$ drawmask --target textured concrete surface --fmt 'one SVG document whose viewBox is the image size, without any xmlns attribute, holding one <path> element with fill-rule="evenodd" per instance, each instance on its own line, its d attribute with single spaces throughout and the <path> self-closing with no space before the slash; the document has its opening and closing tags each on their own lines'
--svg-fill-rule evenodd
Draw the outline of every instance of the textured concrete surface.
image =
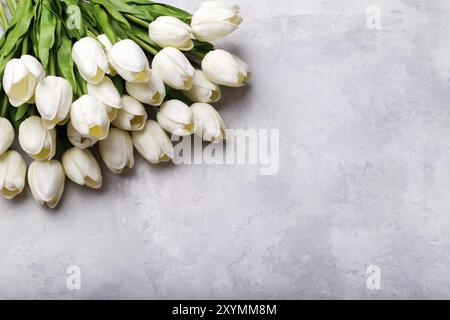
<svg viewBox="0 0 450 320">
<path fill-rule="evenodd" d="M 450 10 L 450 0 L 323 0 L 258 1 L 240 0 L 245 21 L 241 29 L 217 45 L 239 55 L 253 66 L 254 80 L 246 89 L 225 90 L 225 99 L 218 105 L 229 128 L 280 128 L 280 173 L 273 176 L 261 176 L 257 166 L 172 166 L 152 167 L 139 158 L 135 169 L 124 176 L 105 175 L 105 189 L 97 193 L 68 183 L 61 208 L 53 213 L 34 204 L 29 190 L 14 202 L 0 201 L 0 298 L 154 298 L 316 298 L 361 299 L 402 298 L 450 298 Z M 71 264 L 81 267 L 82 289 L 73 291 L 66 288 L 67 269 Z M 368 265 L 378 265 L 381 270 L 381 290 L 369 290 L 366 286 Z M 381 30 L 368 30 L 366 10 L 371 4 L 381 8 Z M 201 1 L 171 1 L 193 11 Z"/>
</svg>

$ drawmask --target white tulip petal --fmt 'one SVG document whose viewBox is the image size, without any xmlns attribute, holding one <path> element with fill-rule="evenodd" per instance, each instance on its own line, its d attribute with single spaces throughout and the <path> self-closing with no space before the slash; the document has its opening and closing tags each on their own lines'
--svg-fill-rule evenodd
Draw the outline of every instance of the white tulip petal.
<svg viewBox="0 0 450 320">
<path fill-rule="evenodd" d="M 206 141 L 217 143 L 221 141 L 226 138 L 226 127 L 220 115 L 211 105 L 204 103 L 196 103 L 191 106 L 192 113 L 193 112 L 196 130 L 195 134 L 199 136 Z"/>
<path fill-rule="evenodd" d="M 167 47 L 160 51 L 154 58 L 152 64 L 152 69 L 162 78 L 163 82 L 174 89 L 183 90 L 188 90 L 192 87 L 192 83 L 195 70 L 190 63 L 188 59 L 184 56 L 182 52 L 175 48 Z"/>
<path fill-rule="evenodd" d="M 73 103 L 71 109 L 71 122 L 73 126 L 81 135 L 81 136 L 88 137 L 98 140 L 102 140 L 106 138 L 108 134 L 110 123 L 109 117 L 104 104 L 94 97 L 89 95 L 84 95 L 74 102 Z"/>
<path fill-rule="evenodd" d="M 112 172 L 116 174 L 120 174 L 128 168 L 134 168 L 134 162 L 133 145 L 132 140 L 129 134 L 125 131 L 115 128 L 111 128 L 108 138 L 104 140 L 99 142 L 99 148 L 102 158 L 107 166 Z"/>
<path fill-rule="evenodd" d="M 32 116 L 21 123 L 19 130 L 19 141 L 21 148 L 33 158 L 37 160 L 49 160 L 53 158 L 56 152 L 56 133 L 55 129 L 47 129 L 44 125 L 41 118 L 36 116 Z"/>
<path fill-rule="evenodd" d="M 115 44 L 112 49 L 112 56 L 116 63 L 120 65 L 121 68 L 127 69 L 133 72 L 139 72 L 144 71 L 148 62 L 144 52 L 135 42 L 129 39 L 125 39 Z"/>
<path fill-rule="evenodd" d="M 80 185 L 84 185 L 91 188 L 95 189 L 99 189 L 102 184 L 102 176 L 100 168 L 96 160 L 92 154 L 89 150 L 82 150 L 77 148 L 73 148 L 65 152 L 62 158 L 62 163 L 66 174 L 69 179 L 76 183 Z"/>
<path fill-rule="evenodd" d="M 5 118 L 0 117 L 0 155 L 7 151 L 12 144 L 14 140 L 14 129 L 11 123 Z"/>
<path fill-rule="evenodd" d="M 232 87 L 242 87 L 250 78 L 250 69 L 244 62 L 235 56 L 223 50 L 215 50 L 208 53 L 204 58 L 202 62 L 202 69 L 207 78 L 214 83 L 221 85 Z"/>
<path fill-rule="evenodd" d="M 138 152 L 149 162 L 153 164 L 170 161 L 173 156 L 174 151 L 172 143 L 167 135 L 158 123 L 152 120 L 148 120 L 146 125 L 142 131 L 136 131 L 132 133 L 132 137 L 133 143 Z"/>
<path fill-rule="evenodd" d="M 194 102 L 210 103 L 219 101 L 221 98 L 221 90 L 219 86 L 209 81 L 203 71 L 199 70 L 196 70 L 194 75 L 193 84 L 191 90 L 183 91 L 184 95 Z"/>
<path fill-rule="evenodd" d="M 81 136 L 81 135 L 78 131 L 77 132 L 70 121 L 67 125 L 67 134 L 68 138 L 71 143 L 71 144 L 80 149 L 86 149 L 91 147 L 95 145 L 98 141 L 98 140 L 92 138 L 86 137 Z"/>
<path fill-rule="evenodd" d="M 3 86 L 7 94 L 11 90 L 12 86 L 24 80 L 28 76 L 28 71 L 21 59 L 11 59 L 6 65 L 5 67 L 3 81 Z"/>
<path fill-rule="evenodd" d="M 105 34 L 102 34 L 97 37 L 97 38 L 106 50 L 107 51 L 111 50 L 113 46 L 113 45 L 109 39 Z"/>
<path fill-rule="evenodd" d="M 9 151 L 0 156 L 0 195 L 7 199 L 12 199 L 23 191 L 25 185 L 26 169 L 26 164 L 22 156 L 18 152 L 14 151 Z"/>
<path fill-rule="evenodd" d="M 147 58 L 143 50 L 133 41 L 129 39 L 125 39 L 118 42 L 111 48 L 110 53 L 111 62 L 115 70 L 119 73 L 121 77 L 130 82 L 146 82 L 150 78 L 151 72 Z"/>
<path fill-rule="evenodd" d="M 242 19 L 239 14 L 240 9 L 238 5 L 233 4 L 223 1 L 209 1 L 202 4 L 200 8 L 193 14 L 191 26 L 194 34 L 197 39 L 203 41 L 214 41 L 224 37 L 235 30 L 242 21 Z"/>
<path fill-rule="evenodd" d="M 73 98 L 73 94 L 71 86 L 69 82 L 62 77 L 49 76 L 45 78 L 37 85 L 35 94 L 36 106 L 47 128 L 52 128 L 57 124 L 63 121 L 67 118 Z"/>
<path fill-rule="evenodd" d="M 167 117 L 162 113 L 158 111 L 157 116 L 157 121 L 161 126 L 163 128 L 170 133 L 177 136 L 186 136 L 190 135 L 195 132 L 195 127 L 193 122 L 188 124 L 184 124 L 177 122 L 176 122 L 171 119 Z"/>
<path fill-rule="evenodd" d="M 55 208 L 58 204 L 64 190 L 65 176 L 62 165 L 58 161 L 52 160 L 50 161 L 35 161 L 30 165 L 28 175 L 28 182 L 34 198 L 38 203 L 47 205 L 50 208 Z"/>
<path fill-rule="evenodd" d="M 105 74 L 110 72 L 109 67 L 109 62 L 105 52 L 100 42 L 96 39 L 90 37 L 86 37 L 79 40 L 73 45 L 72 52 L 72 57 L 80 73 L 84 79 L 90 83 L 98 83 L 104 78 Z"/>
<path fill-rule="evenodd" d="M 195 130 L 193 116 L 192 112 L 188 106 L 182 102 L 178 100 L 171 100 L 165 102 L 160 108 L 159 112 L 157 114 L 157 119 L 159 124 L 167 131 L 172 134 L 180 136 L 184 136 L 191 135 Z"/>
<path fill-rule="evenodd" d="M 162 16 L 159 17 L 149 25 L 149 35 L 152 40 L 158 45 L 163 48 L 168 47 L 173 47 L 178 49 L 187 51 L 192 49 L 194 45 L 192 39 L 191 41 L 192 34 L 190 26 L 186 24 L 177 18 L 169 16 Z"/>
<path fill-rule="evenodd" d="M 87 88 L 88 94 L 93 96 L 106 105 L 110 108 L 119 109 L 122 107 L 121 102 L 121 98 L 120 94 L 114 84 L 112 80 L 108 77 L 104 77 L 103 80 L 96 84 L 92 84 L 88 83 Z"/>
<path fill-rule="evenodd" d="M 163 82 L 159 75 L 153 72 L 150 77 L 149 81 L 142 83 L 138 83 L 126 82 L 126 90 L 130 96 L 143 103 L 148 104 L 154 106 L 159 106 L 163 101 L 166 95 L 166 90 Z"/>
<path fill-rule="evenodd" d="M 13 106 L 17 107 L 31 100 L 32 100 L 37 83 L 44 77 L 44 71 L 42 66 L 37 59 L 28 55 L 24 55 L 19 59 L 12 59 L 6 64 L 3 79 L 3 85 L 5 92 L 8 96 L 10 102 Z"/>
<path fill-rule="evenodd" d="M 123 108 L 119 111 L 116 119 L 111 123 L 116 127 L 123 130 L 132 131 L 140 130 L 144 127 L 147 120 L 147 114 L 143 105 L 138 101 L 130 96 L 124 95 L 121 100 Z"/>
</svg>

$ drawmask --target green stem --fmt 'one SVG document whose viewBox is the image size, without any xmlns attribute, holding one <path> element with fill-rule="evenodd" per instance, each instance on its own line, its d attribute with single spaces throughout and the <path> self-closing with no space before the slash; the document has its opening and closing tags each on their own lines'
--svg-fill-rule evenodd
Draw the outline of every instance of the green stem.
<svg viewBox="0 0 450 320">
<path fill-rule="evenodd" d="M 13 15 L 17 7 L 17 5 L 15 1 L 16 0 L 6 0 L 6 4 L 11 14 L 11 16 Z"/>
<path fill-rule="evenodd" d="M 5 94 L 2 101 L 2 103 L 0 112 L 0 116 L 4 118 L 7 116 L 9 103 L 8 97 Z"/>
<path fill-rule="evenodd" d="M 54 56 L 52 52 L 50 52 L 49 57 L 49 71 L 50 75 L 51 75 L 55 76 L 56 74 L 56 69 L 55 60 Z"/>
<path fill-rule="evenodd" d="M 87 28 L 86 31 L 86 32 L 88 36 L 94 38 L 98 38 L 96 37 L 100 34 L 94 29 Z"/>
<path fill-rule="evenodd" d="M 128 20 L 132 21 L 138 25 L 139 25 L 145 28 L 148 28 L 149 24 L 149 22 L 145 21 L 134 16 L 130 14 L 124 14 L 124 15 Z"/>
<path fill-rule="evenodd" d="M 23 40 L 22 47 L 22 55 L 28 54 L 29 46 L 29 39 L 27 35 L 25 35 Z"/>
<path fill-rule="evenodd" d="M 78 87 L 77 93 L 79 97 L 80 97 L 87 94 L 87 83 L 78 71 L 75 71 L 75 76 L 77 81 Z"/>
<path fill-rule="evenodd" d="M 0 2 L 0 23 L 3 29 L 5 32 L 8 26 L 8 21 L 6 17 L 4 9 L 2 4 Z"/>
<path fill-rule="evenodd" d="M 130 33 L 129 37 L 145 50 L 154 56 L 158 53 L 158 52 L 159 51 L 152 47 L 144 41 L 137 37 L 131 34 Z"/>
</svg>

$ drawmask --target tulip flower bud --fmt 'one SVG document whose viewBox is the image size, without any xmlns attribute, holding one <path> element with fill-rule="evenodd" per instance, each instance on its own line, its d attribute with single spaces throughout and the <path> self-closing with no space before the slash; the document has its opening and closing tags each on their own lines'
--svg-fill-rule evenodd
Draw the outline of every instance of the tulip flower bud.
<svg viewBox="0 0 450 320">
<path fill-rule="evenodd" d="M 183 54 L 182 52 L 175 48 L 167 47 L 159 52 L 154 58 L 152 64 L 152 69 L 162 78 L 163 82 L 174 89 L 183 90 L 191 90 L 194 73 L 194 69 L 188 60 Z"/>
<path fill-rule="evenodd" d="M 62 165 L 57 160 L 51 160 L 49 161 L 34 161 L 30 166 L 28 172 L 28 182 L 34 198 L 39 204 L 47 206 L 52 209 L 57 206 L 64 191 L 65 179 L 64 171 Z"/>
<path fill-rule="evenodd" d="M 132 137 L 133 143 L 137 151 L 149 162 L 153 164 L 157 164 L 163 162 L 168 162 L 173 157 L 174 149 L 171 141 L 160 125 L 156 121 L 148 120 L 146 125 L 142 131 L 136 131 L 132 132 Z"/>
<path fill-rule="evenodd" d="M 36 116 L 32 116 L 21 123 L 19 130 L 19 141 L 21 148 L 33 158 L 33 159 L 41 161 L 45 160 L 49 160 L 53 158 L 56 152 L 56 129 L 47 129 L 44 125 L 41 118 Z"/>
<path fill-rule="evenodd" d="M 45 126 L 50 129 L 54 128 L 58 124 L 63 123 L 67 121 L 73 97 L 72 89 L 70 83 L 64 78 L 52 76 L 48 76 L 41 81 L 36 87 L 35 98 L 36 106 L 42 118 L 42 120 Z"/>
<path fill-rule="evenodd" d="M 201 70 L 196 70 L 194 75 L 193 84 L 191 89 L 187 91 L 183 91 L 184 95 L 194 102 L 198 102 L 207 103 L 217 102 L 221 97 L 221 91 L 218 85 L 215 84 L 208 80 L 205 75 Z"/>
<path fill-rule="evenodd" d="M 155 72 L 152 72 L 150 79 L 144 83 L 138 83 L 126 82 L 126 90 L 130 96 L 143 103 L 148 104 L 154 106 L 159 106 L 163 101 L 166 95 L 166 90 L 163 82 L 159 75 Z"/>
<path fill-rule="evenodd" d="M 12 199 L 23 191 L 25 184 L 26 168 L 26 164 L 22 156 L 18 152 L 14 151 L 9 151 L 0 156 L 0 193 L 4 198 L 8 199 Z"/>
<path fill-rule="evenodd" d="M 91 147 L 96 144 L 98 140 L 91 138 L 87 137 L 83 137 L 78 131 L 77 132 L 70 121 L 67 125 L 67 135 L 69 140 L 71 144 L 80 149 L 86 149 Z"/>
<path fill-rule="evenodd" d="M 92 154 L 89 150 L 82 150 L 75 147 L 65 152 L 62 158 L 62 163 L 66 176 L 71 180 L 77 184 L 95 189 L 101 188 L 102 184 L 102 174 L 99 166 L 96 160 Z"/>
<path fill-rule="evenodd" d="M 226 1 L 208 1 L 203 3 L 193 16 L 191 26 L 196 39 L 209 42 L 220 39 L 233 32 L 242 21 L 242 19 L 239 14 L 240 9 L 238 5 L 230 4 Z"/>
<path fill-rule="evenodd" d="M 102 140 L 106 138 L 108 134 L 110 123 L 106 109 L 102 102 L 90 95 L 84 95 L 74 102 L 73 103 L 71 109 L 71 122 L 74 128 L 84 137 L 88 137 L 97 140 Z"/>
<path fill-rule="evenodd" d="M 149 25 L 149 33 L 150 39 L 154 42 L 159 46 L 163 48 L 168 47 L 173 47 L 184 51 L 188 51 L 192 49 L 194 45 L 192 39 L 191 40 L 192 34 L 191 27 L 177 18 L 170 16 L 160 16 L 154 21 Z"/>
<path fill-rule="evenodd" d="M 91 37 L 86 37 L 79 40 L 73 45 L 72 52 L 72 57 L 81 75 L 87 82 L 95 84 L 100 82 L 106 74 L 110 72 L 108 59 L 104 50 L 101 44 L 98 40 Z"/>
<path fill-rule="evenodd" d="M 188 106 L 182 102 L 177 100 L 170 100 L 163 103 L 159 110 L 157 114 L 157 120 L 161 127 L 170 133 L 174 135 L 181 136 L 187 136 L 192 134 L 195 130 L 194 121 L 192 112 Z"/>
<path fill-rule="evenodd" d="M 117 75 L 117 73 L 113 66 L 112 67 L 111 57 L 110 53 L 113 46 L 113 45 L 109 39 L 105 34 L 102 34 L 98 36 L 97 39 L 102 45 L 106 54 L 109 64 L 109 71 L 110 69 L 109 75 L 113 76 Z"/>
<path fill-rule="evenodd" d="M 196 103 L 191 106 L 192 113 L 193 112 L 196 129 L 195 134 L 201 137 L 203 140 L 215 143 L 219 143 L 226 138 L 226 128 L 224 122 L 219 114 L 211 105 L 203 103 Z"/>
<path fill-rule="evenodd" d="M 87 84 L 87 90 L 89 95 L 93 96 L 103 103 L 109 116 L 110 122 L 116 118 L 118 112 L 122 107 L 121 102 L 121 98 L 120 94 L 112 81 L 109 77 L 104 77 L 104 79 L 97 84 Z"/>
<path fill-rule="evenodd" d="M 14 139 L 14 130 L 10 122 L 5 118 L 0 117 L 0 155 L 7 151 L 12 144 Z"/>
<path fill-rule="evenodd" d="M 223 50 L 215 50 L 207 53 L 202 62 L 202 69 L 208 79 L 214 83 L 221 85 L 232 87 L 242 87 L 250 79 L 251 75 L 249 67 L 241 60 L 237 57 Z"/>
<path fill-rule="evenodd" d="M 145 125 L 148 116 L 144 107 L 140 102 L 130 96 L 124 95 L 121 99 L 122 104 L 123 108 L 119 110 L 118 114 L 116 118 L 112 123 L 115 127 L 124 130 L 129 131 L 133 131 L 142 130 Z"/>
<path fill-rule="evenodd" d="M 148 81 L 150 77 L 151 73 L 148 60 L 144 52 L 138 44 L 129 39 L 125 39 L 116 43 L 110 50 L 110 56 L 113 67 L 122 78 L 129 82 L 135 82 L 139 83 Z"/>
<path fill-rule="evenodd" d="M 8 98 L 12 106 L 18 107 L 33 99 L 36 86 L 41 79 L 45 76 L 45 72 L 41 63 L 35 58 L 29 55 L 24 55 L 19 59 L 12 59 L 5 65 L 3 80 L 3 87 Z"/>
<path fill-rule="evenodd" d="M 108 138 L 104 140 L 99 142 L 99 148 L 102 158 L 107 166 L 112 172 L 116 174 L 120 174 L 124 172 L 127 168 L 133 168 L 134 164 L 133 143 L 131 138 L 128 132 L 115 128 L 111 128 Z"/>
</svg>

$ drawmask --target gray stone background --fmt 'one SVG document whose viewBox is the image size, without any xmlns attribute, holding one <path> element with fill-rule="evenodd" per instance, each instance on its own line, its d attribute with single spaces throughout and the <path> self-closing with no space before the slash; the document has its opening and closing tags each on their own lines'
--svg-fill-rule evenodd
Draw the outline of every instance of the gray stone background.
<svg viewBox="0 0 450 320">
<path fill-rule="evenodd" d="M 254 79 L 248 88 L 224 91 L 225 98 L 218 106 L 229 128 L 280 128 L 280 172 L 273 176 L 260 176 L 258 166 L 150 166 L 139 157 L 135 169 L 122 177 L 105 173 L 105 188 L 99 193 L 68 184 L 59 210 L 49 211 L 34 204 L 29 190 L 14 202 L 0 201 L 0 298 L 50 299 L 109 298 L 191 299 L 212 298 L 351 299 L 450 298 L 450 0 L 312 0 L 260 1 L 238 0 L 245 20 L 240 29 L 216 45 L 239 55 L 253 67 Z M 76 264 L 82 269 L 82 289 L 74 292 L 66 288 L 66 268 Z M 378 265 L 382 272 L 381 290 L 370 291 L 366 286 L 368 265 Z M 377 4 L 381 10 L 381 31 L 366 28 L 366 8 Z M 186 0 L 169 2 L 193 11 L 201 1 Z"/>
</svg>

